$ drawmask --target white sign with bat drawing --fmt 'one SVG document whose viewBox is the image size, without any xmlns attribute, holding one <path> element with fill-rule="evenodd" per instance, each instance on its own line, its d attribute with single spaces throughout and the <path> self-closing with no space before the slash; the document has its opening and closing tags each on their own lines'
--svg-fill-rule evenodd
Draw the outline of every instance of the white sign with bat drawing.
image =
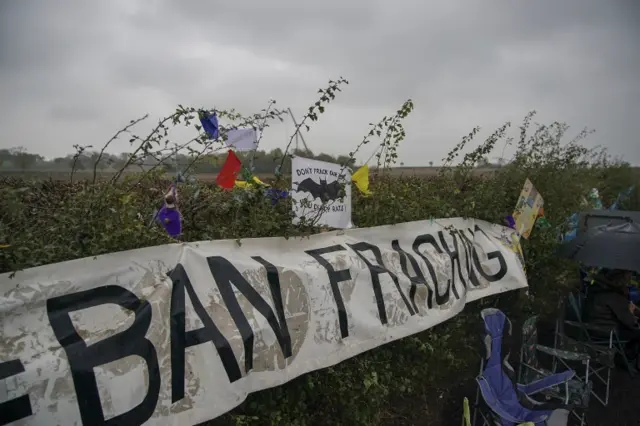
<svg viewBox="0 0 640 426">
<path fill-rule="evenodd" d="M 306 224 L 312 222 L 316 225 L 322 225 L 334 228 L 344 229 L 353 227 L 351 220 L 351 172 L 347 167 L 337 164 L 295 156 L 292 161 L 292 185 L 291 196 L 293 200 L 294 223 L 299 223 L 303 217 Z"/>
</svg>

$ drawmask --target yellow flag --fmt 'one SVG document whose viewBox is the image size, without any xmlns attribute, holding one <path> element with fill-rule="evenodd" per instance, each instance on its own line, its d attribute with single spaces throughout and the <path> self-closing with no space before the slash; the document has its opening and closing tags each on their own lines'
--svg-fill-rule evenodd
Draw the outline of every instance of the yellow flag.
<svg viewBox="0 0 640 426">
<path fill-rule="evenodd" d="M 255 176 L 254 175 L 253 180 L 254 182 L 260 185 L 267 186 L 269 186 L 263 182 L 258 178 Z"/>
<path fill-rule="evenodd" d="M 235 182 L 235 186 L 243 189 L 248 187 L 249 186 L 249 182 L 237 180 Z M 254 176 L 252 179 L 254 183 L 255 183 L 262 186 L 268 186 L 268 185 L 261 181 L 261 180 Z"/>
<path fill-rule="evenodd" d="M 368 165 L 365 164 L 356 171 L 352 176 L 352 181 L 363 195 L 368 196 L 373 193 L 369 190 L 369 170 Z"/>
</svg>

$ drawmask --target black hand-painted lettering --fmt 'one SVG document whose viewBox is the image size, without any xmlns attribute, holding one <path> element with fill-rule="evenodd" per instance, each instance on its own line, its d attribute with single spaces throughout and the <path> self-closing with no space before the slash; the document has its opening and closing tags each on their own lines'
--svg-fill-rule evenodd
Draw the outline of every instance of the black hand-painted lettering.
<svg viewBox="0 0 640 426">
<path fill-rule="evenodd" d="M 443 251 L 438 244 L 434 236 L 430 234 L 424 234 L 416 237 L 412 246 L 413 251 L 424 261 L 434 284 L 435 298 L 436 304 L 440 306 L 448 302 L 450 297 L 451 280 L 447 280 L 447 287 L 444 294 L 440 294 L 437 278 L 433 266 L 428 258 L 422 254 L 419 247 L 423 244 L 430 244 L 439 254 L 443 254 Z"/>
<path fill-rule="evenodd" d="M 152 416 L 158 400 L 161 382 L 158 360 L 154 345 L 145 337 L 152 319 L 152 309 L 149 302 L 141 300 L 133 293 L 126 289 L 115 285 L 109 285 L 67 295 L 47 299 L 47 312 L 50 323 L 56 337 L 66 353 L 75 387 L 81 418 L 84 425 L 121 425 L 126 424 L 139 425 L 144 423 Z M 104 415 L 94 372 L 94 367 L 118 360 L 131 355 L 137 355 L 146 361 L 148 373 L 148 390 L 142 402 L 129 411 L 106 420 Z M 133 312 L 135 316 L 132 326 L 121 332 L 89 345 L 81 337 L 76 331 L 71 320 L 70 313 L 79 310 L 92 308 L 104 304 L 114 304 Z"/>
<path fill-rule="evenodd" d="M 291 357 L 291 343 L 286 322 L 279 324 L 276 316 L 270 306 L 234 266 L 226 258 L 219 256 L 207 257 L 207 263 L 224 301 L 243 339 L 245 359 L 245 370 L 247 374 L 253 367 L 254 332 L 240 306 L 234 291 L 233 286 L 240 291 L 247 300 L 267 321 L 274 333 L 281 349 L 285 357 Z M 279 315 L 284 318 L 284 311 Z M 282 309 L 281 305 L 275 308 Z"/>
<path fill-rule="evenodd" d="M 323 258 L 322 255 L 339 251 L 343 251 L 347 249 L 341 245 L 335 245 L 323 248 L 304 251 L 309 255 L 313 257 L 327 272 L 334 299 L 337 307 L 339 323 L 342 339 L 348 337 L 348 319 L 343 299 L 340 291 L 339 284 L 343 282 L 352 280 L 349 269 L 347 269 L 336 271 L 333 267 L 330 262 Z"/>
<path fill-rule="evenodd" d="M 185 350 L 190 347 L 209 342 L 213 343 L 218 353 L 230 383 L 237 381 L 242 377 L 241 371 L 230 344 L 209 316 L 197 295 L 186 271 L 182 264 L 178 264 L 169 275 L 172 281 L 172 289 L 170 313 L 171 321 L 170 331 L 171 345 L 171 359 L 172 403 L 183 400 L 185 392 Z M 188 295 L 195 312 L 204 327 L 194 330 L 186 331 L 185 305 L 186 301 L 185 290 Z"/>
<path fill-rule="evenodd" d="M 388 324 L 385 305 L 379 278 L 381 274 L 388 274 L 394 283 L 397 290 L 401 296 L 410 315 L 414 315 L 415 312 L 406 296 L 400 287 L 399 281 L 396 275 L 390 271 L 384 266 L 380 249 L 376 246 L 366 242 L 362 242 L 354 244 L 347 244 L 366 264 L 371 274 L 372 284 L 380 318 L 382 324 Z M 362 253 L 370 250 L 374 254 L 377 264 L 372 264 Z"/>
<path fill-rule="evenodd" d="M 267 272 L 267 278 L 269 285 L 270 291 L 280 326 L 280 329 L 283 336 L 281 347 L 284 357 L 288 358 L 292 356 L 292 348 L 291 339 L 286 320 L 281 290 L 279 275 L 277 268 L 272 264 L 259 256 L 253 256 L 252 259 L 264 266 Z"/>
<path fill-rule="evenodd" d="M 452 236 L 454 248 L 451 250 L 448 245 L 444 237 L 443 231 L 438 231 L 438 235 L 445 252 L 448 254 L 451 260 L 451 288 L 456 298 L 460 300 L 460 296 L 457 290 L 455 276 L 456 278 L 456 263 L 460 279 L 465 289 L 467 286 L 463 276 L 460 263 L 458 247 L 457 240 L 455 233 L 451 232 L 450 235 Z"/>
<path fill-rule="evenodd" d="M 458 230 L 456 231 L 460 239 L 461 243 L 465 251 L 466 259 L 466 266 L 468 273 L 469 280 L 474 287 L 479 287 L 480 283 L 476 272 L 474 266 L 472 259 L 475 248 L 473 241 L 473 232 L 471 239 L 465 234 L 464 230 Z"/>
<path fill-rule="evenodd" d="M 424 285 L 427 289 L 427 305 L 428 309 L 432 309 L 433 299 L 433 291 L 429 285 L 428 285 L 416 259 L 409 253 L 403 250 L 399 245 L 398 240 L 393 240 L 391 245 L 394 250 L 399 253 L 401 269 L 405 275 L 409 278 L 411 285 L 409 296 L 412 306 L 415 312 L 419 314 L 419 310 L 415 300 L 418 285 Z M 415 275 L 411 275 L 408 269 L 407 259 L 411 265 Z"/>
<path fill-rule="evenodd" d="M 0 403 L 0 425 L 5 425 L 32 415 L 33 414 L 30 400 L 28 395 L 23 395 L 16 398 Z M 0 363 L 0 380 L 17 375 L 25 371 L 23 364 L 18 358 L 10 361 Z"/>
<path fill-rule="evenodd" d="M 506 261 L 503 255 L 499 249 L 495 251 L 487 253 L 488 260 L 492 260 L 497 259 L 499 264 L 499 270 L 495 274 L 491 275 L 486 273 L 483 268 L 478 255 L 477 250 L 474 250 L 473 257 L 474 264 L 480 275 L 485 279 L 490 282 L 495 282 L 500 280 L 507 274 L 508 268 Z M 487 240 L 491 240 L 484 231 L 477 224 L 475 227 L 475 233 L 479 232 L 483 234 L 487 239 Z"/>
</svg>

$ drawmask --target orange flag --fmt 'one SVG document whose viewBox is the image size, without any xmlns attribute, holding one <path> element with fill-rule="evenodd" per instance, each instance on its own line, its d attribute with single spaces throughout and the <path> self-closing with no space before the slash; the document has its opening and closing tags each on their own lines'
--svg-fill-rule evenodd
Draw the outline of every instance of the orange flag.
<svg viewBox="0 0 640 426">
<path fill-rule="evenodd" d="M 228 150 L 228 155 L 216 179 L 216 183 L 221 187 L 227 190 L 231 190 L 234 186 L 238 172 L 240 171 L 242 165 L 239 159 L 232 150 Z"/>
</svg>

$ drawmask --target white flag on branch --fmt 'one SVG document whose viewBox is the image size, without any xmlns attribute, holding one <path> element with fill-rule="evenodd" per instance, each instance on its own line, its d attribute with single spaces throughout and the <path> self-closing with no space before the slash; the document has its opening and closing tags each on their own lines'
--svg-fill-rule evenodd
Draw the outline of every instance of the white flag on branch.
<svg viewBox="0 0 640 426">
<path fill-rule="evenodd" d="M 255 129 L 251 128 L 242 128 L 240 129 L 232 129 L 228 131 L 227 138 L 227 145 L 237 151 L 251 151 L 257 148 L 257 133 Z"/>
</svg>

